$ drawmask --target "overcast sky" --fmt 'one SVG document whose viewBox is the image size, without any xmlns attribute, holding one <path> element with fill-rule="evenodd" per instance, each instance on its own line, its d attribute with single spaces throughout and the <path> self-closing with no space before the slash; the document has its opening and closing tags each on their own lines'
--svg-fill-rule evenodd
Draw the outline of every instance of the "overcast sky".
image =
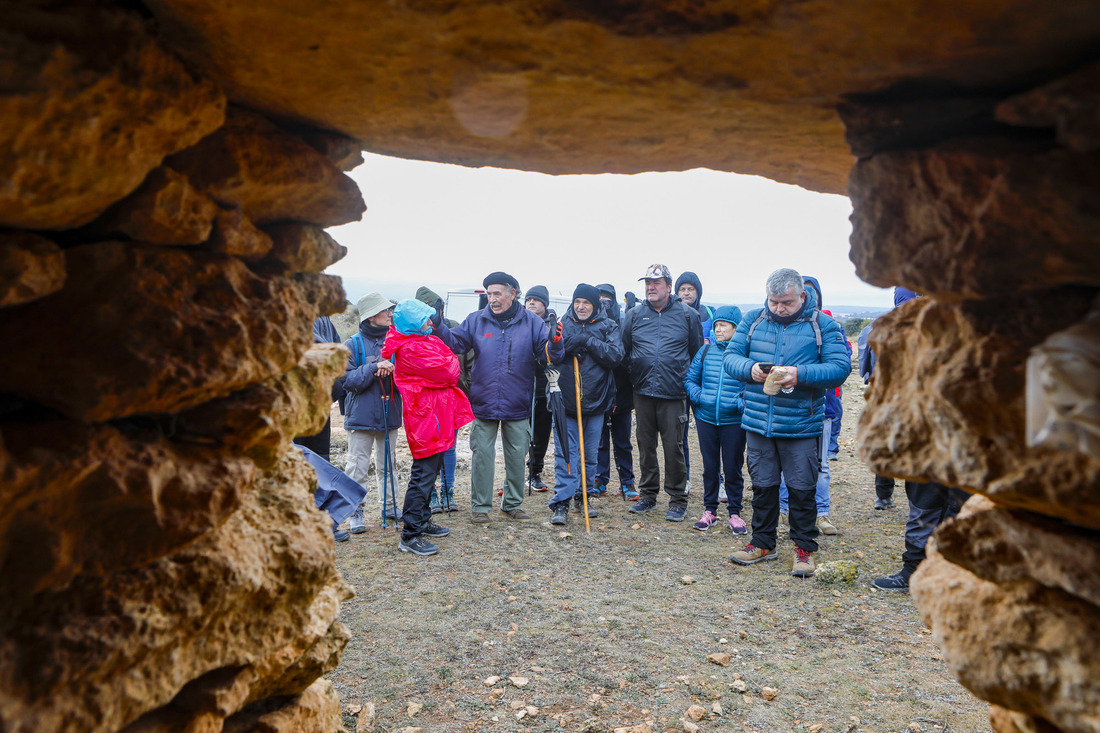
<svg viewBox="0 0 1100 733">
<path fill-rule="evenodd" d="M 578 282 L 614 284 L 621 299 L 627 289 L 642 294 L 638 279 L 652 262 L 667 264 L 674 279 L 683 271 L 696 271 L 703 285 L 705 303 L 762 303 L 765 277 L 776 268 L 788 266 L 821 279 L 825 303 L 890 308 L 892 293 L 860 282 L 848 257 L 851 207 L 847 197 L 820 194 L 761 178 L 699 169 L 680 173 L 556 176 L 490 168 L 476 169 L 365 154 L 365 163 L 349 174 L 358 182 L 368 207 L 362 221 L 328 230 L 350 253 L 327 272 L 342 276 L 351 302 L 374 289 L 395 300 L 413 296 L 417 286 L 425 284 L 445 296 L 447 289 L 481 287 L 485 274 L 501 269 L 518 278 L 522 289 L 541 284 L 568 297 Z"/>
</svg>

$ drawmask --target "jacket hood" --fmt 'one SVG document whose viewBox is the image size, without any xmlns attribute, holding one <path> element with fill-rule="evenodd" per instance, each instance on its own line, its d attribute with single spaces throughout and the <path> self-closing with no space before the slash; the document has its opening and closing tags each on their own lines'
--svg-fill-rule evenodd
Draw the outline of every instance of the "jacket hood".
<svg viewBox="0 0 1100 733">
<path fill-rule="evenodd" d="M 673 295 L 677 294 L 682 284 L 690 284 L 695 287 L 697 294 L 693 308 L 699 311 L 703 295 L 703 290 L 700 279 L 694 272 L 689 271 L 685 271 L 676 280 L 673 290 Z"/>
<path fill-rule="evenodd" d="M 609 283 L 601 283 L 596 285 L 597 290 L 598 290 L 602 293 L 608 293 L 614 301 L 617 297 L 616 291 L 614 286 Z"/>
<path fill-rule="evenodd" d="M 426 286 L 422 286 L 416 291 L 415 298 L 420 301 L 434 308 L 437 301 L 441 301 L 443 299 L 437 293 Z"/>
<path fill-rule="evenodd" d="M 813 286 L 806 288 L 807 296 L 807 301 L 812 308 L 823 309 L 824 307 L 821 289 L 819 281 L 815 277 L 809 276 L 804 276 L 804 285 L 808 285 Z"/>
</svg>

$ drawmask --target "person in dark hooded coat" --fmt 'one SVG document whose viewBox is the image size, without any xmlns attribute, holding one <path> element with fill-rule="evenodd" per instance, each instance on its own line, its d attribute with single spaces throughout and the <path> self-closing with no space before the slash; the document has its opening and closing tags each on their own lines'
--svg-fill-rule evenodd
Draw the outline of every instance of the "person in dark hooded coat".
<svg viewBox="0 0 1100 733">
<path fill-rule="evenodd" d="M 633 401 L 633 389 L 627 368 L 623 363 L 613 370 L 616 389 L 616 399 L 606 416 L 600 438 L 595 492 L 598 496 L 604 494 L 610 479 L 611 452 L 613 447 L 617 473 L 620 484 L 619 494 L 629 501 L 637 500 L 639 495 L 634 486 L 633 449 L 631 440 Z M 596 286 L 600 294 L 601 307 L 608 318 L 621 325 L 621 317 L 614 286 L 609 283 L 603 283 Z"/>
<path fill-rule="evenodd" d="M 710 308 L 701 303 L 703 293 L 702 284 L 695 272 L 685 271 L 676 280 L 674 290 L 677 295 L 684 304 L 694 309 L 699 315 L 705 343 L 711 343 L 714 339 L 712 326 L 713 312 Z M 690 425 L 690 420 L 684 427 L 682 446 L 684 455 L 686 475 L 689 489 L 691 488 L 690 473 L 689 435 Z M 694 409 L 689 403 L 689 409 Z"/>
</svg>

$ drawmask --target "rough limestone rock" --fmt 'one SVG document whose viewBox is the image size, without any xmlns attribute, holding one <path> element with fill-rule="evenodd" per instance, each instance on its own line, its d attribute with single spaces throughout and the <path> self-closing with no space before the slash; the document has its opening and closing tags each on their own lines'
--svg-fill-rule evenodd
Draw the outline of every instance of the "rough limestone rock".
<svg viewBox="0 0 1100 733">
<path fill-rule="evenodd" d="M 15 305 L 32 301 L 55 292 L 63 287 L 66 277 L 64 252 L 55 244 L 46 238 L 26 232 L 16 231 L 0 234 L 0 307 Z"/>
<path fill-rule="evenodd" d="M 4 184 L 0 186 L 0 225 L 33 229 L 64 229 L 89 222 L 109 206 L 135 189 L 166 155 L 190 146 L 223 123 L 225 100 L 220 90 L 207 79 L 195 80 L 182 65 L 154 42 L 143 21 L 108 4 L 65 4 L 61 10 L 46 3 L 0 2 L 0 90 L 0 170 L 4 171 Z"/>
<path fill-rule="evenodd" d="M 413 158 L 567 173 L 635 172 L 703 167 L 756 174 L 818 190 L 842 193 L 851 160 L 834 107 L 845 95 L 884 90 L 913 79 L 933 79 L 943 88 L 997 88 L 1005 79 L 1038 83 L 1062 69 L 1058 60 L 1091 59 L 1100 25 L 1093 2 L 1070 0 L 1055 4 L 1033 0 L 978 0 L 953 6 L 950 12 L 905 0 L 868 2 L 820 1 L 597 3 L 568 0 L 391 4 L 335 1 L 302 13 L 296 0 L 233 5 L 205 0 L 149 0 L 168 43 L 219 82 L 234 100 L 288 119 L 301 120 L 360 139 L 367 150 Z"/>
<path fill-rule="evenodd" d="M 169 158 L 166 165 L 186 175 L 191 182 L 224 205 L 239 206 L 254 224 L 261 225 L 291 220 L 313 223 L 323 227 L 337 225 L 359 220 L 366 207 L 356 184 L 326 157 L 300 139 L 283 131 L 262 116 L 244 109 L 231 107 L 227 115 L 225 125 L 197 144 Z"/>
<path fill-rule="evenodd" d="M 255 474 L 255 467 L 248 459 L 220 453 L 216 447 L 172 441 L 155 428 L 126 425 L 91 424 L 64 420 L 41 420 L 33 422 L 6 423 L 0 431 L 0 590 L 10 604 L 17 607 L 28 601 L 29 593 L 63 586 L 79 574 L 103 575 L 140 565 L 162 556 L 219 525 L 235 507 Z"/>
<path fill-rule="evenodd" d="M 990 720 L 992 728 L 995 733 L 1059 733 L 1058 729 L 1045 720 L 1006 709 L 996 705 L 991 705 L 990 712 Z"/>
<path fill-rule="evenodd" d="M 1071 595 L 1026 579 L 1000 584 L 987 581 L 950 562 L 939 553 L 932 542 L 927 557 L 911 580 L 911 590 L 924 621 L 930 628 L 947 661 L 963 685 L 982 698 L 1019 713 L 1044 719 L 1064 733 L 1094 733 L 1100 729 L 1100 635 L 1095 634 L 1100 621 L 1100 608 Z"/>
<path fill-rule="evenodd" d="M 266 704 L 258 704 L 245 710 L 226 721 L 223 733 L 300 733 L 304 731 L 316 731 L 320 733 L 336 733 L 344 730 L 339 698 L 331 683 L 323 679 L 319 679 L 301 694 L 285 700 L 274 700 Z"/>
<path fill-rule="evenodd" d="M 239 207 L 221 207 L 217 214 L 211 238 L 205 243 L 205 247 L 215 252 L 238 257 L 249 262 L 255 262 L 266 256 L 273 246 L 270 237 L 254 225 L 243 213 Z"/>
<path fill-rule="evenodd" d="M 183 175 L 163 167 L 154 170 L 134 193 L 111 208 L 89 228 L 102 238 L 112 235 L 120 235 L 133 240 L 154 244 L 173 245 L 189 245 L 200 244 L 209 238 L 220 209 L 214 201 L 194 188 Z"/>
<path fill-rule="evenodd" d="M 294 695 L 306 690 L 291 683 L 309 685 L 292 671 L 318 647 L 328 650 L 329 664 L 339 655 L 330 651 L 347 639 L 347 632 L 336 621 L 340 601 L 351 596 L 335 568 L 330 518 L 312 505 L 315 474 L 298 451 L 290 447 L 284 459 L 243 495 L 241 507 L 220 526 L 178 552 L 150 564 L 104 578 L 82 576 L 63 589 L 36 595 L 34 606 L 15 612 L 6 607 L 0 614 L 0 726 L 13 733 L 50 730 L 115 731 L 145 715 L 173 725 L 146 730 L 182 730 L 187 723 L 223 719 L 266 697 L 273 680 L 287 682 L 277 694 Z M 324 709 L 314 701 L 304 705 L 300 714 Z M 119 661 L 125 660 L 126 674 L 118 674 Z"/>
<path fill-rule="evenodd" d="M 268 226 L 265 230 L 272 240 L 273 246 L 268 257 L 259 265 L 263 270 L 278 272 L 308 272 L 319 273 L 345 256 L 348 249 L 338 243 L 322 228 L 297 222 Z"/>
<path fill-rule="evenodd" d="M 949 304 L 926 298 L 912 301 L 877 319 L 870 341 L 878 360 L 858 429 L 860 457 L 876 472 L 916 480 L 934 480 L 986 494 L 1001 502 L 1100 529 L 1100 460 L 1086 455 L 1025 446 L 1024 368 L 1029 349 L 1084 316 L 1090 305 L 1091 292 L 1071 289 L 1003 300 Z"/>
<path fill-rule="evenodd" d="M 0 390 L 43 404 L 81 420 L 101 420 L 142 413 L 172 412 L 217 398 L 292 368 L 313 342 L 309 326 L 318 313 L 341 310 L 345 300 L 337 279 L 318 275 L 299 275 L 294 278 L 259 278 L 240 261 L 215 254 L 119 242 L 109 242 L 77 247 L 66 251 L 70 282 L 64 290 L 26 305 L 10 308 L 0 323 L 0 338 L 11 361 L 0 373 Z M 37 338 L 43 323 L 68 324 L 65 339 Z M 64 375 L 64 389 L 58 389 L 59 374 Z"/>
<path fill-rule="evenodd" d="M 170 553 L 220 524 L 236 507 L 255 474 L 255 466 L 272 468 L 294 436 L 318 432 L 330 415 L 332 381 L 344 373 L 348 354 L 341 344 L 317 344 L 310 349 L 295 368 L 275 378 L 153 423 L 90 424 L 57 420 L 0 423 L 0 592 L 12 605 L 24 601 L 30 593 L 62 586 L 81 574 L 105 575 L 138 566 Z"/>
<path fill-rule="evenodd" d="M 295 368 L 268 381 L 253 384 L 222 399 L 213 400 L 172 416 L 164 428 L 171 429 L 178 440 L 217 445 L 225 454 L 246 456 L 262 468 L 268 468 L 278 459 L 288 441 L 295 437 L 317 433 L 329 418 L 332 404 L 331 388 L 335 379 L 344 375 L 349 357 L 347 349 L 341 344 L 313 344 Z"/>
<path fill-rule="evenodd" d="M 1078 153 L 1039 143 L 1020 143 L 990 138 L 957 140 L 931 148 L 882 153 L 856 163 L 849 182 L 849 193 L 858 216 L 853 219 L 850 255 L 862 280 L 884 287 L 899 283 L 942 300 L 1003 297 L 1027 290 L 1044 290 L 1067 284 L 1100 285 L 1100 254 L 1095 235 L 1100 227 L 1100 184 L 1095 173 L 1100 167 L 1100 152 Z"/>
<path fill-rule="evenodd" d="M 312 147 L 329 159 L 342 171 L 350 171 L 364 162 L 361 144 L 358 140 L 339 134 L 307 127 L 292 127 L 289 131 L 300 137 Z"/>
<path fill-rule="evenodd" d="M 1083 152 L 1089 152 L 1100 149 L 1100 62 L 1038 88 L 1004 101 L 996 108 L 996 118 L 1000 121 L 1013 125 L 1056 129 L 1059 143 L 1072 150 Z"/>
</svg>

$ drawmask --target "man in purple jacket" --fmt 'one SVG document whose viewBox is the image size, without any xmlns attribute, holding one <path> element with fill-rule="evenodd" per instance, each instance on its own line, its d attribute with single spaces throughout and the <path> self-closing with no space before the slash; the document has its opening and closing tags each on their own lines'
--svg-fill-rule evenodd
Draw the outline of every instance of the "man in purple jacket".
<svg viewBox="0 0 1100 733">
<path fill-rule="evenodd" d="M 515 278 L 503 272 L 493 272 L 483 281 L 489 303 L 485 308 L 470 314 L 458 327 L 451 329 L 443 321 L 436 324 L 436 332 L 455 353 L 475 352 L 471 374 L 470 399 L 475 417 L 470 436 L 472 522 L 487 525 L 493 500 L 496 437 L 499 429 L 502 437 L 506 473 L 501 510 L 503 515 L 514 520 L 526 520 L 530 517 L 523 511 L 525 459 L 530 438 L 529 421 L 536 371 L 547 363 L 559 363 L 564 357 L 559 328 L 553 335 L 542 319 L 524 308 L 518 298 L 519 284 Z"/>
</svg>

